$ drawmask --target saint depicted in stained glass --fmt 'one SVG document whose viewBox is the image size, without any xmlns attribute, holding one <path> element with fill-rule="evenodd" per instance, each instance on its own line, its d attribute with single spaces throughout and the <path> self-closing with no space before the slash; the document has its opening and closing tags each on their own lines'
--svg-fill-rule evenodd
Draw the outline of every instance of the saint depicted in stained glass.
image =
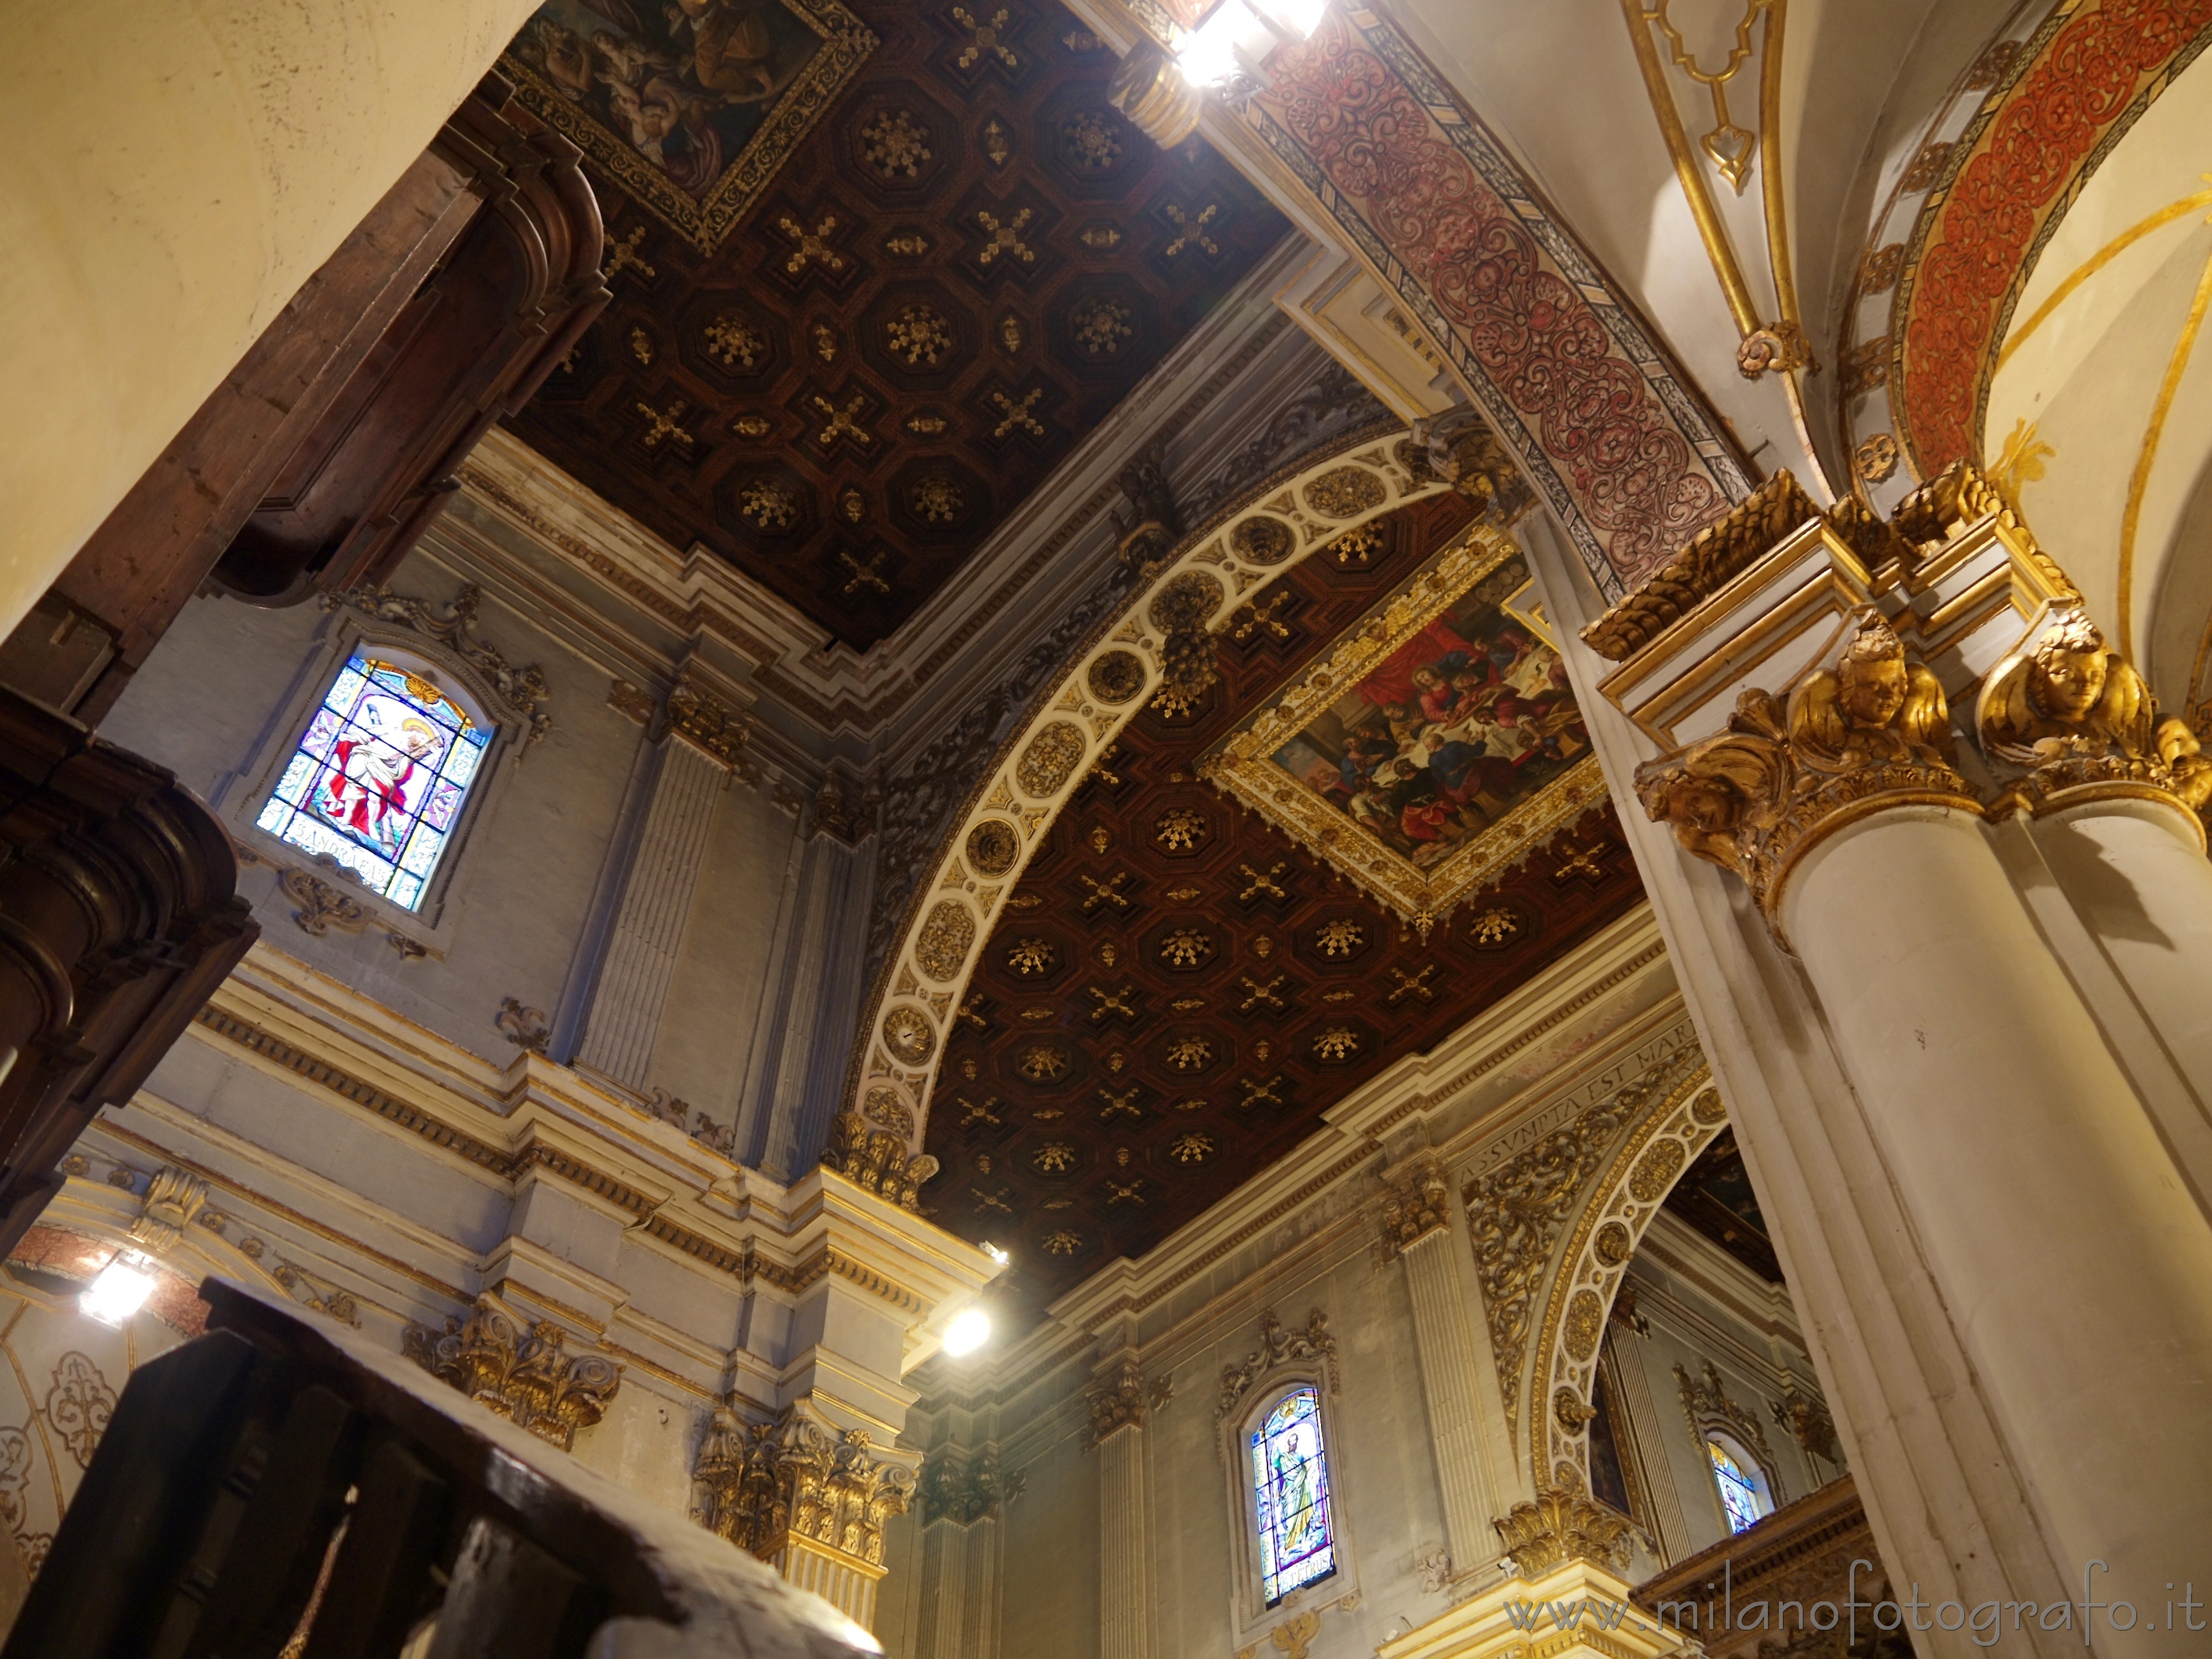
<svg viewBox="0 0 2212 1659">
<path fill-rule="evenodd" d="M 1762 1518 L 1753 1479 L 1718 1442 L 1708 1440 L 1708 1449 L 1731 1533 L 1741 1533 Z"/>
<path fill-rule="evenodd" d="M 1335 1566 L 1327 1467 L 1316 1389 L 1307 1386 L 1293 1391 L 1279 1402 L 1251 1438 L 1264 1600 L 1272 1607 L 1293 1590 L 1334 1574 Z"/>
<path fill-rule="evenodd" d="M 256 823 L 258 827 L 311 854 L 327 854 L 356 874 L 365 886 L 410 910 L 418 908 L 493 734 L 416 671 L 356 654 L 339 672 Z"/>
</svg>

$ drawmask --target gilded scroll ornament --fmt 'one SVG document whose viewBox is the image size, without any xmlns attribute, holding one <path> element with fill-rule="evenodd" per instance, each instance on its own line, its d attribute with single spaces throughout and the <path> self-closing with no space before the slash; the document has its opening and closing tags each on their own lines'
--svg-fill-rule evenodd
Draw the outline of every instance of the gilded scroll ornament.
<svg viewBox="0 0 2212 1659">
<path fill-rule="evenodd" d="M 1084 739 L 1080 728 L 1068 720 L 1056 720 L 1048 723 L 1029 742 L 1015 768 L 1015 781 L 1026 793 L 1039 799 L 1050 798 L 1067 781 L 1084 752 Z"/>
<path fill-rule="evenodd" d="M 919 934 L 915 954 L 915 963 L 931 980 L 948 984 L 957 978 L 976 935 L 973 914 L 963 904 L 947 899 L 934 905 L 927 916 Z"/>
<path fill-rule="evenodd" d="M 154 1173 L 143 1200 L 140 1215 L 129 1228 L 131 1239 L 157 1256 L 173 1248 L 208 1202 L 209 1189 L 205 1181 L 166 1164 Z"/>
<path fill-rule="evenodd" d="M 1773 921 L 1787 875 L 1824 834 L 1881 806 L 1910 802 L 1950 806 L 1978 816 L 1982 809 L 1954 768 L 1947 702 L 1933 672 L 1910 659 L 1899 636 L 1876 611 L 1865 607 L 1836 667 L 1811 670 L 1784 700 L 1756 687 L 1743 693 L 1724 732 L 1637 769 L 1636 788 L 1652 821 L 1669 823 L 1685 849 L 1741 876 Z"/>
<path fill-rule="evenodd" d="M 858 1114 L 841 1113 L 833 1121 L 830 1141 L 821 1158 L 823 1166 L 836 1172 L 869 1193 L 918 1214 L 920 1187 L 938 1173 L 940 1163 L 933 1155 L 908 1152 L 907 1135 L 888 1128 L 872 1128 L 866 1119 Z"/>
<path fill-rule="evenodd" d="M 554 1445 L 570 1450 L 577 1431 L 599 1422 L 619 1388 L 623 1367 L 601 1355 L 567 1353 L 562 1328 L 543 1321 L 526 1327 L 498 1297 L 487 1294 L 479 1297 L 466 1322 L 448 1316 L 441 1333 L 411 1326 L 402 1335 L 405 1356 L 456 1389 Z"/>
<path fill-rule="evenodd" d="M 1612 1569 L 1626 1565 L 1633 1524 L 1626 1518 L 1571 1486 L 1541 1487 L 1534 1501 L 1516 1504 L 1506 1516 L 1494 1521 L 1515 1576 L 1526 1580 L 1536 1580 L 1567 1561 L 1583 1559 Z"/>
<path fill-rule="evenodd" d="M 1351 519 L 1382 504 L 1387 498 L 1387 489 L 1380 477 L 1360 468 L 1345 465 L 1322 475 L 1306 486 L 1304 495 L 1308 504 L 1322 515 L 1340 520 Z"/>
<path fill-rule="evenodd" d="M 906 1512 L 914 1493 L 914 1476 L 903 1466 L 875 1457 L 866 1431 L 835 1431 L 800 1414 L 793 1407 L 780 1423 L 748 1425 L 726 1411 L 718 1413 L 692 1471 L 702 1497 L 696 1516 L 709 1530 L 763 1559 L 774 1559 L 795 1538 L 872 1569 L 884 1566 L 884 1528 L 891 1517 Z"/>
<path fill-rule="evenodd" d="M 2033 811 L 2115 793 L 2177 797 L 2195 812 L 2212 793 L 2212 767 L 2184 720 L 2156 721 L 2155 701 L 2139 673 L 2123 657 L 2107 648 L 2102 633 L 2077 603 L 2052 606 L 2018 648 L 1999 662 L 1984 678 L 1975 708 L 1975 731 L 1984 754 Z"/>
<path fill-rule="evenodd" d="M 1597 1349 L 1604 1319 L 1603 1306 L 1595 1291 L 1585 1289 L 1577 1291 L 1569 1303 L 1565 1321 L 1565 1344 L 1569 1352 L 1578 1360 L 1588 1360 Z"/>
</svg>

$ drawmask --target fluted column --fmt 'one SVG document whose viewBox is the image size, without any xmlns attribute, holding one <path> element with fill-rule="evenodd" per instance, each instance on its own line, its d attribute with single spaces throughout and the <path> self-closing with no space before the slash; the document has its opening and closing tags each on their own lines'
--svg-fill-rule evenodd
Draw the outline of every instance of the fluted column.
<svg viewBox="0 0 2212 1659">
<path fill-rule="evenodd" d="M 642 1091 L 720 795 L 735 771 L 750 770 L 742 757 L 744 729 L 714 699 L 681 683 L 669 698 L 669 721 L 651 794 L 590 1006 L 577 1062 L 629 1089 Z"/>
<path fill-rule="evenodd" d="M 1087 1397 L 1091 1417 L 1091 1438 L 1100 1461 L 1101 1528 L 1100 1659 L 1152 1659 L 1149 1572 L 1152 1543 L 1146 1476 L 1145 1419 L 1148 1403 L 1146 1382 L 1135 1358 L 1129 1358 Z"/>
<path fill-rule="evenodd" d="M 1454 1263 L 1449 1181 L 1440 1159 L 1428 1152 L 1385 1183 L 1384 1249 L 1402 1261 L 1413 1313 L 1415 1339 L 1433 1455 L 1443 1498 L 1449 1556 L 1455 1576 L 1469 1573 L 1493 1560 L 1499 1553 L 1491 1517 L 1501 1509 L 1486 1454 L 1475 1381 L 1480 1370 L 1468 1296 Z"/>
</svg>

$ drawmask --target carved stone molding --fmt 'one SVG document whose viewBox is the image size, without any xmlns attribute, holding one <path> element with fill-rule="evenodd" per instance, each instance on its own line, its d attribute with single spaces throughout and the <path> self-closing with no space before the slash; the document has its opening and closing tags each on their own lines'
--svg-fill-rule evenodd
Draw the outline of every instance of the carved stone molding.
<svg viewBox="0 0 2212 1659">
<path fill-rule="evenodd" d="M 1771 1413 L 1777 1425 L 1789 1429 L 1803 1450 L 1840 1470 L 1844 1462 L 1833 1419 L 1822 1401 L 1794 1387 L 1779 1401 L 1771 1402 Z"/>
<path fill-rule="evenodd" d="M 550 686 L 537 665 L 516 668 L 495 647 L 474 636 L 480 602 L 477 586 L 468 583 L 444 608 L 422 599 L 395 594 L 386 589 L 322 596 L 325 610 L 349 609 L 374 621 L 403 626 L 449 649 L 483 676 L 501 701 L 526 724 L 524 747 L 535 746 L 552 728 Z"/>
<path fill-rule="evenodd" d="M 1534 489 L 1512 460 L 1491 425 L 1472 409 L 1461 407 L 1414 422 L 1408 441 L 1425 464 L 1429 474 L 1440 479 L 1483 509 L 1485 521 L 1502 529 L 1519 520 L 1534 504 Z"/>
<path fill-rule="evenodd" d="M 619 1388 L 623 1367 L 601 1355 L 567 1353 L 563 1328 L 545 1321 L 527 1325 L 493 1294 L 480 1295 L 466 1321 L 448 1316 L 442 1333 L 410 1326 L 403 1335 L 403 1352 L 410 1358 L 471 1398 L 562 1449 L 572 1449 L 576 1431 L 598 1423 Z"/>
<path fill-rule="evenodd" d="M 1109 507 L 1109 513 L 1117 532 L 1117 552 L 1126 565 L 1141 573 L 1155 569 L 1184 536 L 1183 521 L 1164 471 L 1164 444 L 1157 441 L 1123 467 L 1115 482 L 1131 507 L 1128 518 Z"/>
<path fill-rule="evenodd" d="M 1791 868 L 1825 836 L 1869 813 L 1903 805 L 1940 805 L 1979 817 L 1984 808 L 1955 769 L 1948 705 L 1935 673 L 1909 655 L 1900 638 L 1878 611 L 1865 606 L 1836 665 L 1804 674 L 1784 699 L 1757 687 L 1742 693 L 1723 732 L 1638 768 L 1634 785 L 1651 819 L 1670 824 L 1683 848 L 1742 878 L 1777 931 L 1782 893 Z"/>
<path fill-rule="evenodd" d="M 1506 1516 L 1494 1521 L 1514 1576 L 1534 1581 L 1567 1561 L 1582 1559 L 1612 1569 L 1626 1566 L 1633 1534 L 1633 1523 L 1608 1507 L 1568 1486 L 1540 1487 L 1534 1501 L 1516 1504 Z"/>
<path fill-rule="evenodd" d="M 732 776 L 751 785 L 758 782 L 759 772 L 744 753 L 757 725 L 750 716 L 733 712 L 724 702 L 685 678 L 681 678 L 669 694 L 666 704 L 667 732 L 685 738 L 726 768 Z"/>
<path fill-rule="evenodd" d="M 1261 1344 L 1242 1364 L 1223 1368 L 1216 1417 L 1217 1423 L 1229 1416 L 1261 1377 L 1278 1366 L 1302 1362 L 1317 1365 L 1325 1370 L 1331 1395 L 1339 1390 L 1336 1340 L 1328 1330 L 1327 1316 L 1318 1309 L 1311 1310 L 1304 1331 L 1287 1330 L 1271 1310 L 1261 1320 Z"/>
<path fill-rule="evenodd" d="M 1784 1502 L 1782 1484 L 1758 1413 L 1730 1397 L 1717 1367 L 1708 1358 L 1704 1363 L 1702 1381 L 1693 1378 L 1680 1362 L 1673 1367 L 1686 1418 L 1694 1439 L 1702 1444 L 1710 1431 L 1719 1428 L 1733 1434 L 1758 1458 L 1777 1504 Z"/>
<path fill-rule="evenodd" d="M 795 1405 L 775 1423 L 747 1424 L 726 1410 L 718 1413 L 693 1467 L 702 1503 L 697 1516 L 708 1529 L 764 1559 L 775 1560 L 797 1542 L 879 1577 L 884 1566 L 884 1529 L 890 1518 L 906 1512 L 914 1493 L 915 1476 L 903 1465 L 877 1457 L 866 1431 L 827 1429 Z"/>
<path fill-rule="evenodd" d="M 307 869 L 286 868 L 278 876 L 278 889 L 295 904 L 291 917 L 302 932 L 317 938 L 325 937 L 331 928 L 355 934 L 362 931 L 376 918 L 373 910 Z M 333 871 L 338 869 L 335 860 L 322 855 Z"/>
<path fill-rule="evenodd" d="M 1433 1152 L 1422 1153 L 1410 1166 L 1385 1175 L 1382 1206 L 1382 1255 L 1385 1261 L 1395 1260 L 1419 1241 L 1449 1225 L 1449 1182 L 1441 1158 Z"/>
<path fill-rule="evenodd" d="M 872 1127 L 866 1118 L 857 1113 L 841 1113 L 834 1119 L 830 1141 L 822 1156 L 822 1164 L 879 1198 L 919 1214 L 919 1188 L 939 1172 L 939 1162 L 933 1154 L 908 1153 L 906 1138 L 896 1131 Z"/>
<path fill-rule="evenodd" d="M 1111 1376 L 1085 1393 L 1089 1419 L 1084 1438 L 1085 1449 L 1092 1449 L 1122 1429 L 1144 1427 L 1148 1412 L 1164 1407 L 1173 1398 L 1172 1376 L 1146 1379 L 1136 1358 L 1127 1355 Z"/>
<path fill-rule="evenodd" d="M 147 1251 L 159 1256 L 173 1248 L 208 1202 L 209 1190 L 206 1181 L 166 1164 L 154 1173 L 143 1200 L 140 1214 L 130 1227 L 130 1237 Z"/>
<path fill-rule="evenodd" d="M 972 1455 L 950 1447 L 925 1461 L 916 1488 L 921 1523 L 925 1528 L 942 1521 L 968 1528 L 982 1520 L 1001 1518 L 1006 1506 L 1018 1498 L 1025 1488 L 1026 1471 L 1003 1469 L 996 1446 L 987 1446 Z"/>
</svg>

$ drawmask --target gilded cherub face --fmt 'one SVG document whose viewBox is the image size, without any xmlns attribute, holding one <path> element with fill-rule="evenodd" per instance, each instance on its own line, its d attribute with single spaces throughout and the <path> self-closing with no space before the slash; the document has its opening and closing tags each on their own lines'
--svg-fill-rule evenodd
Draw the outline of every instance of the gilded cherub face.
<svg viewBox="0 0 2212 1659">
<path fill-rule="evenodd" d="M 2029 683 L 2036 703 L 2049 717 L 2063 721 L 2080 721 L 2100 702 L 2106 689 L 2107 665 L 2105 651 L 2076 644 L 2052 642 L 2038 650 Z"/>
<path fill-rule="evenodd" d="M 1908 690 L 1907 669 L 1900 653 L 1867 659 L 1846 658 L 1839 671 L 1839 702 L 1847 717 L 1853 724 L 1873 728 L 1886 727 L 1901 709 Z"/>
<path fill-rule="evenodd" d="M 1735 830 L 1739 817 L 1738 802 L 1734 792 L 1717 780 L 1695 776 L 1685 771 L 1676 771 L 1666 778 L 1662 795 L 1652 804 L 1658 809 L 1652 815 L 1662 821 L 1710 833 L 1723 833 Z"/>
</svg>

